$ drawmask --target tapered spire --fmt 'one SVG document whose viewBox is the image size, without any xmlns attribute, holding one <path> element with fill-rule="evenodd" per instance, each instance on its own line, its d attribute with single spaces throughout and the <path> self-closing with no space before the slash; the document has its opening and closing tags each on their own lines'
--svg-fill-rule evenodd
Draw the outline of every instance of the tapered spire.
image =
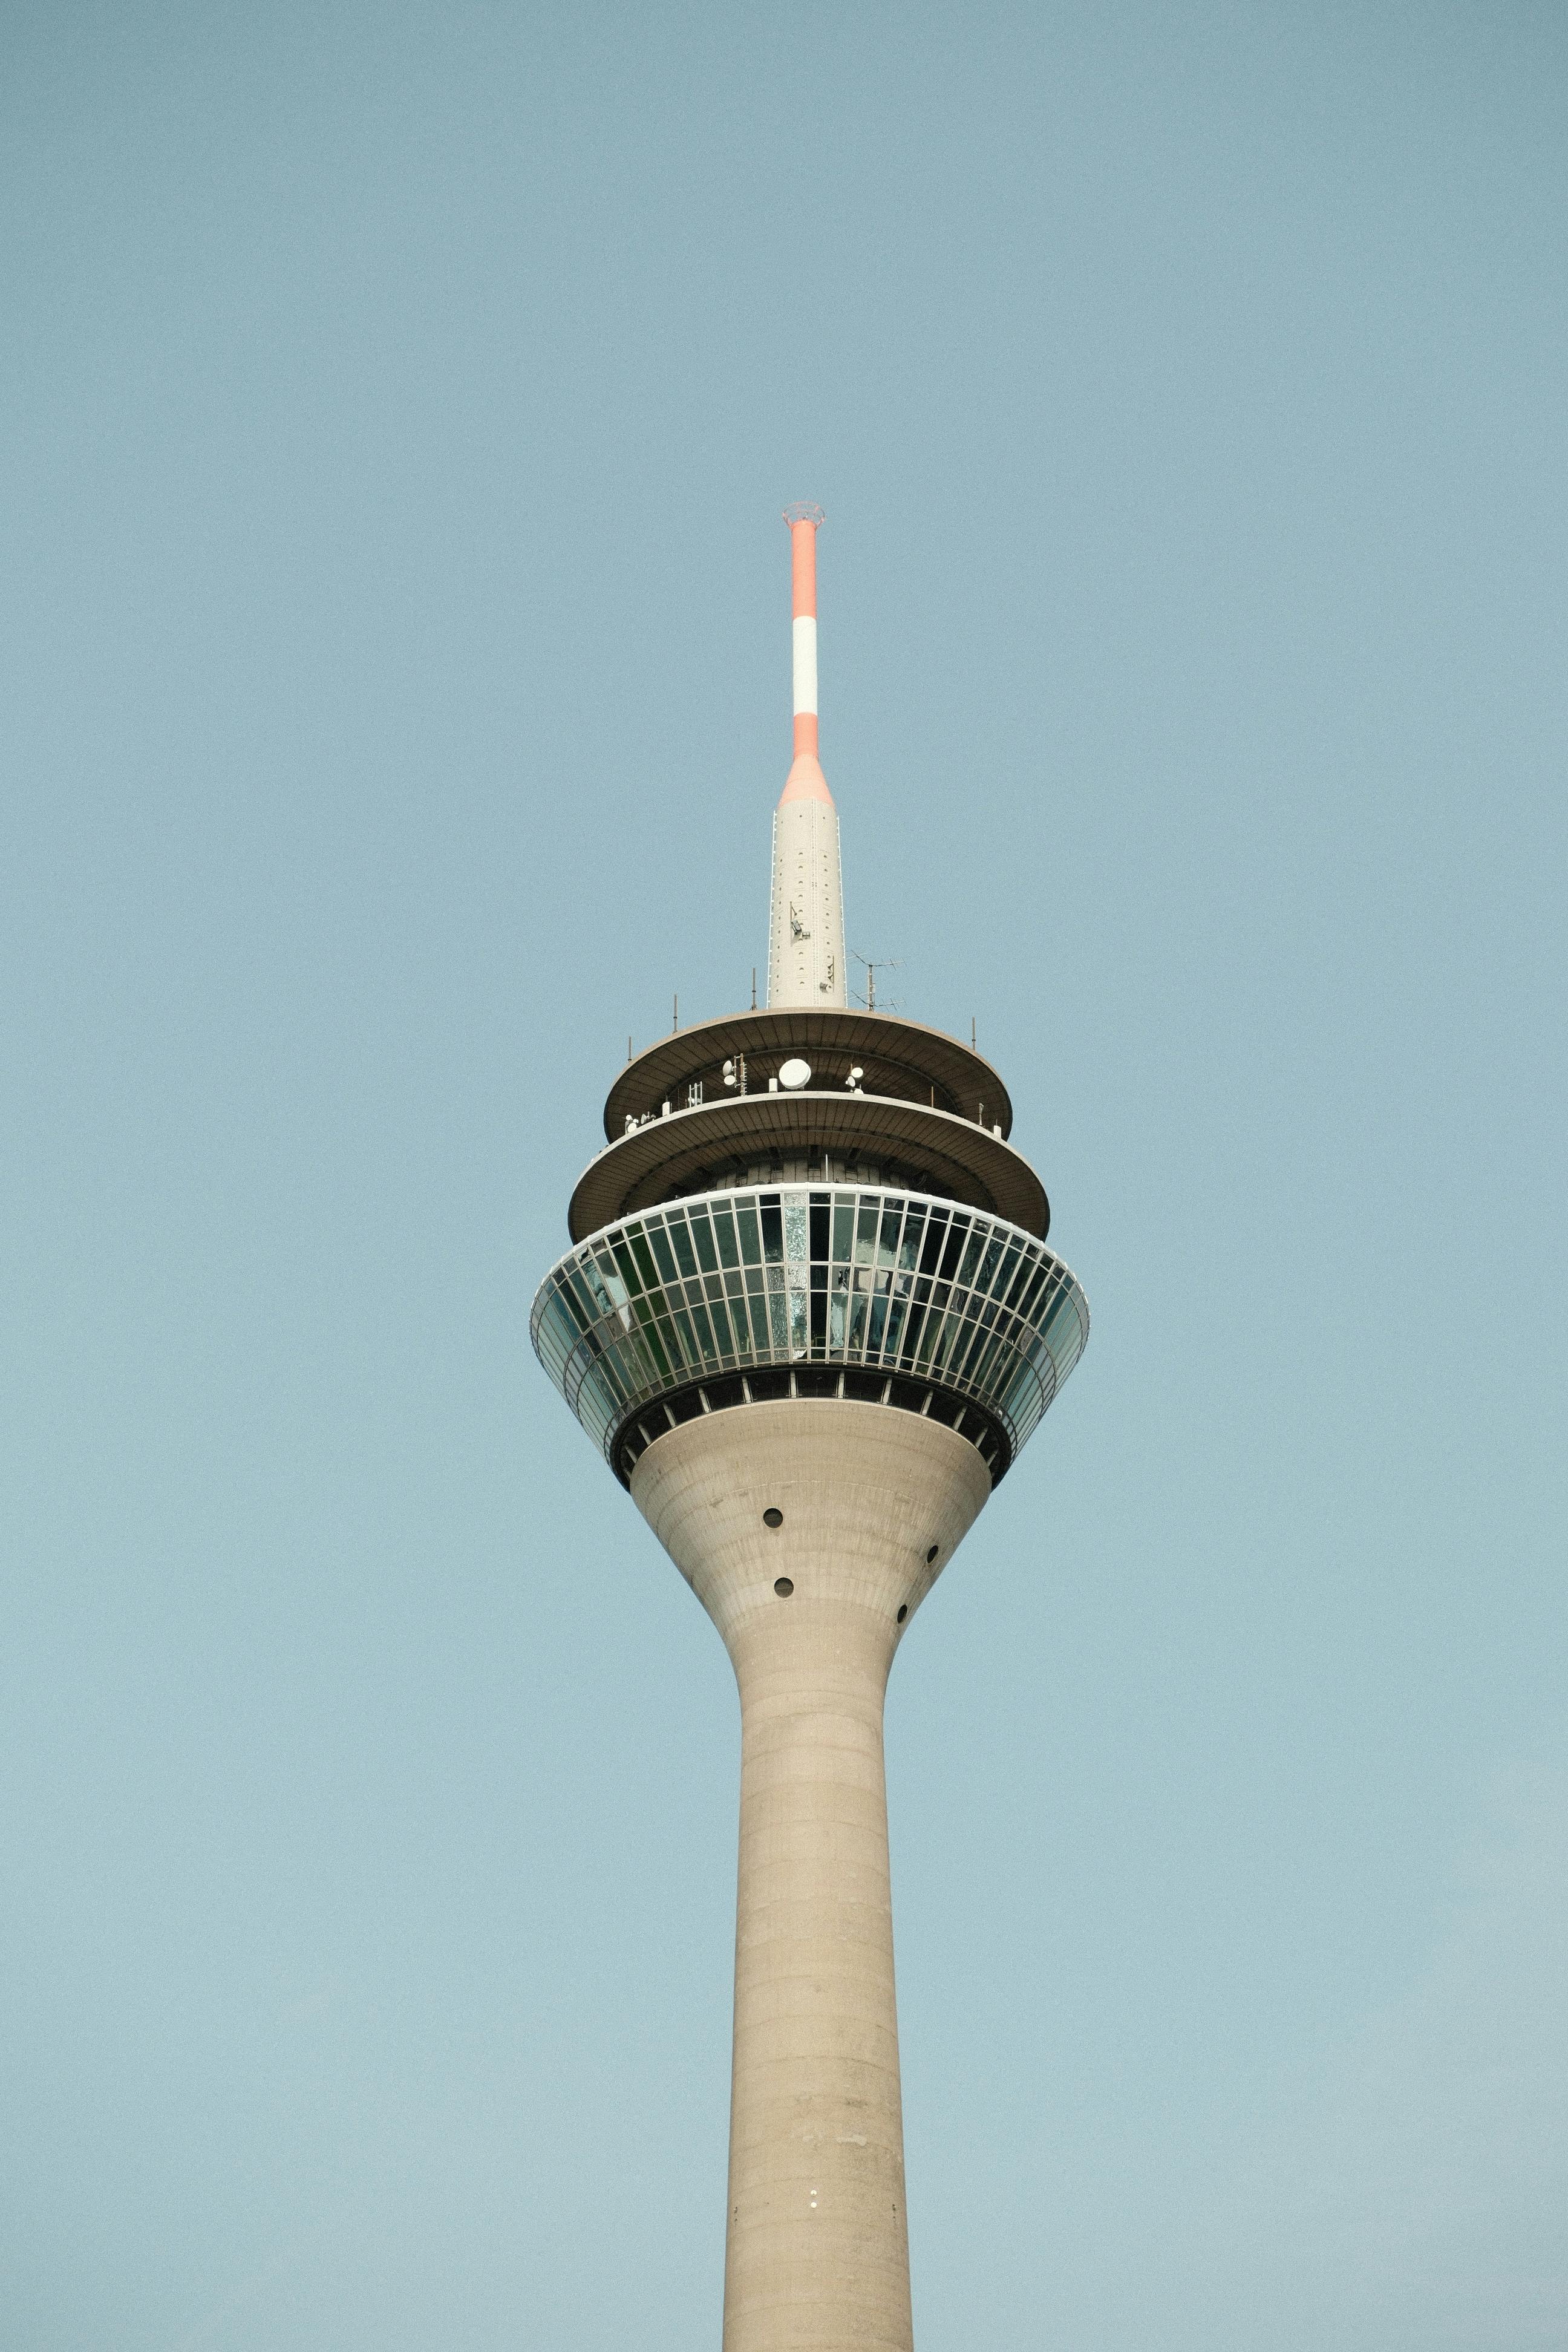
<svg viewBox="0 0 1568 2352">
<path fill-rule="evenodd" d="M 818 759 L 816 541 L 823 513 L 816 505 L 797 504 L 784 510 L 791 535 L 794 701 L 794 760 L 774 815 L 768 1002 L 771 1008 L 847 1004 L 838 816 Z"/>
</svg>

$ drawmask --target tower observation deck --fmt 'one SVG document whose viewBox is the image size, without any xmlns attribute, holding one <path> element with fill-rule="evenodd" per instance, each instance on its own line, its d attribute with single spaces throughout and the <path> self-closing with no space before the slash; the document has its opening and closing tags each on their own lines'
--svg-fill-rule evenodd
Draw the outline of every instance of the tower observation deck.
<svg viewBox="0 0 1568 2352">
<path fill-rule="evenodd" d="M 909 2352 L 912 2346 L 882 1748 L 882 1698 L 893 1657 L 931 1587 L 1075 1365 L 1089 1336 L 1088 1303 L 1072 1272 L 1046 1246 L 1050 1211 L 1040 1180 L 1011 1143 L 1012 1105 L 1001 1076 L 974 1050 L 941 1032 L 847 1004 L 837 814 L 816 754 L 816 509 L 791 509 L 795 709 L 794 761 L 775 814 L 767 1007 L 675 1031 L 620 1070 L 605 1106 L 605 1143 L 574 1186 L 567 1217 L 573 1246 L 541 1286 L 531 1323 L 541 1361 L 713 1620 L 735 1664 L 742 1720 L 740 1868 L 723 2352 Z"/>
</svg>

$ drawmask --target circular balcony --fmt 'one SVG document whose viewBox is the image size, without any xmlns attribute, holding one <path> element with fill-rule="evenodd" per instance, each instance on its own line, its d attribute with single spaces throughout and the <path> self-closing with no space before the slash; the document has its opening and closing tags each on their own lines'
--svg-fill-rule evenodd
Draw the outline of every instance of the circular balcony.
<svg viewBox="0 0 1568 2352">
<path fill-rule="evenodd" d="M 699 1195 L 767 1178 L 770 1161 L 779 1165 L 774 1181 L 784 1181 L 784 1163 L 816 1161 L 812 1172 L 826 1182 L 837 1161 L 850 1182 L 859 1163 L 892 1164 L 908 1172 L 899 1181 L 997 1215 L 1044 1238 L 1049 1224 L 1049 1202 L 1035 1171 L 1005 1139 L 958 1115 L 909 1100 L 883 1098 L 847 1089 L 830 1093 L 813 1089 L 731 1095 L 647 1114 L 592 1160 L 574 1188 L 568 1211 L 568 1230 L 575 1239 L 637 1211 L 684 1195 Z"/>
<path fill-rule="evenodd" d="M 1089 1305 L 1073 1274 L 1031 1232 L 948 1198 L 845 1185 L 718 1192 L 672 1202 L 607 1225 L 585 1238 L 546 1277 L 533 1304 L 531 1332 L 542 1366 L 625 1484 L 643 1450 L 680 1421 L 777 1396 L 848 1398 L 933 1415 L 974 1443 L 996 1482 L 1040 1421 L 1088 1341 Z"/>
<path fill-rule="evenodd" d="M 1012 1129 L 1012 1109 L 1009 1093 L 996 1067 L 963 1041 L 898 1015 L 853 1008 L 797 1007 L 724 1015 L 674 1030 L 627 1061 L 610 1088 L 605 1109 L 605 1131 L 608 1140 L 619 1139 L 628 1122 L 658 1111 L 662 1101 L 721 1100 L 731 1087 L 763 1094 L 787 1061 L 803 1056 L 814 1070 L 816 1086 L 837 1089 L 854 1069 L 867 1096 L 928 1106 L 1006 1137 Z"/>
</svg>

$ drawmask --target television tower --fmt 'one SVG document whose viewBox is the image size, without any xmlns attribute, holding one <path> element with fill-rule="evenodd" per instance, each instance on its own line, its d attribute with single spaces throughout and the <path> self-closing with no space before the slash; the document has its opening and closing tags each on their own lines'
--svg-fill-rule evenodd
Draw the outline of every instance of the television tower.
<svg viewBox="0 0 1568 2352">
<path fill-rule="evenodd" d="M 774 814 L 767 1006 L 676 1031 L 627 1063 L 610 1087 L 602 1148 L 574 1188 L 567 1215 L 573 1247 L 540 1287 L 531 1326 L 540 1360 L 719 1629 L 737 1674 L 742 1718 L 739 1868 L 723 2352 L 910 2352 L 911 2330 L 882 1727 L 890 1664 L 927 1594 L 1077 1361 L 1088 1338 L 1088 1304 L 1073 1273 L 1045 1246 L 1050 1212 L 1039 1178 L 1009 1142 L 1012 1109 L 1004 1081 L 972 1045 L 907 1020 L 847 1006 L 837 814 L 817 757 L 816 507 L 788 509 L 794 593 L 795 759 Z"/>
</svg>

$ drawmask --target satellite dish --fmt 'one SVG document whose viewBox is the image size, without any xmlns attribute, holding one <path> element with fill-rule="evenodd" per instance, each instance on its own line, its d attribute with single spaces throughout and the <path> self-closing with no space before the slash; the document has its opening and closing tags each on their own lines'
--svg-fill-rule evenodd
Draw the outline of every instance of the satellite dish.
<svg viewBox="0 0 1568 2352">
<path fill-rule="evenodd" d="M 812 1075 L 811 1066 L 802 1058 L 793 1056 L 782 1065 L 778 1074 L 780 1085 L 788 1090 L 797 1090 L 809 1085 Z"/>
</svg>

